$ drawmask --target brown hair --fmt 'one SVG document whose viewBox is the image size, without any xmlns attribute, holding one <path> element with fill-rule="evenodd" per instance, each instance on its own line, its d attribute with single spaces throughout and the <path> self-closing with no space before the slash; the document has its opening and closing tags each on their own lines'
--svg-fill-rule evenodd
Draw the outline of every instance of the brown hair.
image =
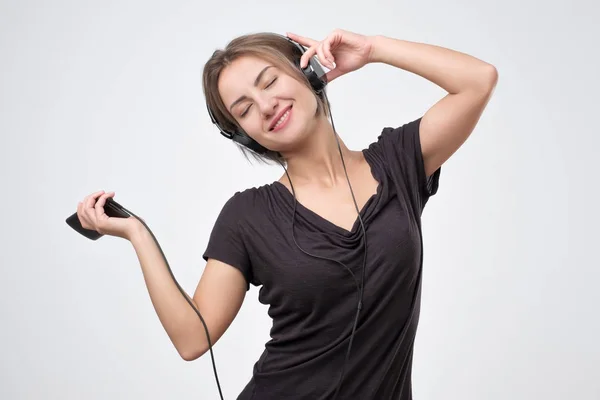
<svg viewBox="0 0 600 400">
<path fill-rule="evenodd" d="M 221 72 L 237 58 L 243 56 L 253 56 L 272 63 L 294 78 L 303 83 L 312 90 L 309 82 L 300 69 L 298 63 L 301 56 L 299 49 L 285 37 L 272 33 L 254 33 L 240 36 L 229 42 L 225 48 L 216 50 L 204 66 L 203 75 L 203 91 L 205 96 L 206 104 L 212 112 L 218 124 L 227 131 L 243 131 L 237 122 L 224 105 L 218 90 L 218 82 Z M 259 155 L 246 149 L 243 145 L 236 143 L 247 159 L 249 154 L 259 161 L 267 163 L 274 161 L 284 163 L 285 161 L 279 152 L 269 150 L 264 154 Z M 316 96 L 317 98 L 317 116 L 322 112 L 329 116 L 327 99 L 324 90 Z"/>
</svg>

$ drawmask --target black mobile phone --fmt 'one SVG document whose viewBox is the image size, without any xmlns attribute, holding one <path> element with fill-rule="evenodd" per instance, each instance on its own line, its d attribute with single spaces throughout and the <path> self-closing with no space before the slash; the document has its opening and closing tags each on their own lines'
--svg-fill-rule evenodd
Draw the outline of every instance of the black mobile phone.
<svg viewBox="0 0 600 400">
<path fill-rule="evenodd" d="M 66 223 L 76 231 L 91 240 L 96 240 L 100 238 L 105 235 L 96 232 L 98 231 L 87 229 L 82 227 L 81 223 L 76 212 L 66 219 Z M 132 216 L 124 207 L 109 197 L 106 201 L 104 208 L 105 212 L 109 217 L 124 218 L 128 218 Z"/>
</svg>

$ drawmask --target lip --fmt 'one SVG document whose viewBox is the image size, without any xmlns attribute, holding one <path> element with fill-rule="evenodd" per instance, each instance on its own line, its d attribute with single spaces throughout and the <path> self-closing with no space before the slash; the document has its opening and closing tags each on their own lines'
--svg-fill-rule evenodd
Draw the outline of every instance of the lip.
<svg viewBox="0 0 600 400">
<path fill-rule="evenodd" d="M 274 127 L 278 120 L 289 110 L 291 110 L 292 106 L 291 105 L 281 110 L 281 112 L 276 115 L 273 119 L 269 126 L 269 131 L 275 131 Z M 278 130 L 280 129 L 287 124 L 287 120 L 283 125 L 281 125 L 276 129 Z M 288 115 L 288 121 L 291 116 L 291 113 L 289 117 Z"/>
</svg>

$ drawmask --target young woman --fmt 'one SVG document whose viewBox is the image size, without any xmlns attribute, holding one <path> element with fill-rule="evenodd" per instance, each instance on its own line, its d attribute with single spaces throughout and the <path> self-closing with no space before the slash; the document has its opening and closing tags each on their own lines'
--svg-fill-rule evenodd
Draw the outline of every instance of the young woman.
<svg viewBox="0 0 600 400">
<path fill-rule="evenodd" d="M 271 338 L 253 369 L 253 376 L 237 399 L 411 399 L 412 352 L 419 315 L 422 259 L 421 214 L 430 196 L 436 193 L 442 164 L 463 144 L 475 127 L 497 83 L 497 71 L 491 64 L 449 49 L 382 36 L 367 36 L 338 29 L 319 42 L 299 35 L 251 34 L 234 39 L 225 49 L 216 51 L 204 67 L 203 85 L 209 111 L 222 132 L 239 132 L 237 143 L 250 154 L 267 161 L 278 162 L 286 169 L 280 180 L 232 194 L 218 217 L 203 256 L 207 263 L 193 297 L 184 298 L 173 281 L 157 245 L 139 220 L 107 218 L 102 207 L 114 193 L 97 192 L 86 197 L 77 208 L 83 227 L 130 240 L 138 256 L 153 305 L 176 349 L 185 360 L 194 360 L 209 350 L 204 328 L 188 301 L 192 302 L 202 315 L 214 346 L 237 315 L 250 284 L 260 287 L 259 300 L 268 306 L 272 321 Z M 305 74 L 315 57 L 329 70 L 322 80 L 329 83 L 370 63 L 383 63 L 420 75 L 449 92 L 420 118 L 394 127 L 385 127 L 365 150 L 349 150 L 334 130 L 325 91 Z M 304 54 L 295 43 L 303 45 Z"/>
</svg>

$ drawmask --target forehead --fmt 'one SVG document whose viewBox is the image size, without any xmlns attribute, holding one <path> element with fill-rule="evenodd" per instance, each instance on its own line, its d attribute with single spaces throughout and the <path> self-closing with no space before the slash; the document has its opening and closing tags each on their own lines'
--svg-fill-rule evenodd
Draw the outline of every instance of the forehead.
<svg viewBox="0 0 600 400">
<path fill-rule="evenodd" d="M 266 67 L 273 64 L 258 57 L 248 56 L 243 56 L 234 60 L 231 64 L 224 68 L 220 75 L 218 83 L 218 90 L 223 100 L 226 105 L 235 98 L 232 97 L 239 96 L 247 88 L 253 87 L 257 75 Z M 267 71 L 276 70 L 278 66 L 274 66 Z"/>
</svg>

